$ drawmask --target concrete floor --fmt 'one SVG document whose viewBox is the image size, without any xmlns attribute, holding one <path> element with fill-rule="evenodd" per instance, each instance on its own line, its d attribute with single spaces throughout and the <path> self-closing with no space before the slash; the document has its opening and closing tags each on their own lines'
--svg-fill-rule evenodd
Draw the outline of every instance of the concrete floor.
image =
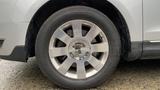
<svg viewBox="0 0 160 90">
<path fill-rule="evenodd" d="M 113 75 L 111 82 L 109 84 L 105 83 L 105 84 L 99 87 L 94 89 L 95 90 L 99 89 L 100 90 L 144 90 L 160 90 L 160 60 L 158 61 L 143 61 L 129 62 L 121 63 L 116 71 Z M 4 60 L 0 61 L 0 90 L 54 90 L 60 90 L 60 89 L 44 77 L 38 67 L 35 59 L 31 59 L 28 63 L 15 62 L 5 61 Z"/>
</svg>

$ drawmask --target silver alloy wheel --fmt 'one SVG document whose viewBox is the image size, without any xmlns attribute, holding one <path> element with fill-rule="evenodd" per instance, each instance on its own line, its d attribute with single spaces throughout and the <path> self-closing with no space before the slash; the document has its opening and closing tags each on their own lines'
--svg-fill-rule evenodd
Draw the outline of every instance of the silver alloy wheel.
<svg viewBox="0 0 160 90">
<path fill-rule="evenodd" d="M 65 23 L 59 27 L 55 31 L 52 36 L 50 40 L 49 49 L 49 56 L 52 63 L 56 70 L 60 73 L 66 77 L 73 79 L 85 79 L 95 75 L 96 74 L 102 69 L 106 62 L 108 58 L 109 50 L 109 46 L 107 38 L 103 31 L 95 24 L 89 21 L 83 20 L 78 20 L 72 20 Z"/>
</svg>

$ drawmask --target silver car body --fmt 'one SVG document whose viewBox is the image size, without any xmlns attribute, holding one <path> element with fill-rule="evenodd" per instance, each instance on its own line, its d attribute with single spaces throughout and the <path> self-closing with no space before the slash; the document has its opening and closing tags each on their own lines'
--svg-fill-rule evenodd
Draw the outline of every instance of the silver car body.
<svg viewBox="0 0 160 90">
<path fill-rule="evenodd" d="M 0 55 L 10 55 L 15 47 L 15 46 L 24 45 L 25 43 L 26 33 L 30 22 L 35 13 L 37 12 L 39 8 L 45 4 L 48 0 L 0 0 L 0 33 L 0 39 L 4 39 L 5 40 L 3 45 L 1 49 L 0 47 Z"/>
<path fill-rule="evenodd" d="M 6 56 L 11 54 L 16 46 L 23 46 L 25 45 L 26 35 L 29 25 L 32 19 L 35 14 L 43 5 L 49 1 L 50 0 L 0 0 L 0 40 L 5 40 L 1 48 L 0 46 L 0 55 Z M 159 42 L 160 40 L 160 11 L 156 10 L 160 8 L 160 1 L 158 0 L 110 0 L 106 0 L 115 6 L 117 8 L 124 18 L 128 26 L 129 31 L 131 39 L 131 42 L 141 42 L 145 41 L 152 42 Z"/>
</svg>

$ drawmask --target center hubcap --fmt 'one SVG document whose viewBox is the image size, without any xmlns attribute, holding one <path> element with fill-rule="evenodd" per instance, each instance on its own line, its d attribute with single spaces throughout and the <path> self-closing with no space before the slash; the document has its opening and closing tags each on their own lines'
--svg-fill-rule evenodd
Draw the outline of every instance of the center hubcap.
<svg viewBox="0 0 160 90">
<path fill-rule="evenodd" d="M 82 40 L 76 40 L 72 42 L 69 47 L 69 51 L 70 57 L 76 60 L 88 60 L 90 56 L 90 47 L 88 43 L 86 41 Z"/>
</svg>

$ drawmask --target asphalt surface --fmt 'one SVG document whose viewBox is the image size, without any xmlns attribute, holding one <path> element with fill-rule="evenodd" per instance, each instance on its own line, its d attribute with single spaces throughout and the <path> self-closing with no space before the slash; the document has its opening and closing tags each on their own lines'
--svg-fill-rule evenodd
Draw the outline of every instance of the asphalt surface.
<svg viewBox="0 0 160 90">
<path fill-rule="evenodd" d="M 108 84 L 106 83 L 101 86 L 94 89 L 93 90 L 137 90 L 160 90 L 160 60 L 153 60 L 151 61 L 143 61 L 125 62 L 121 63 L 118 67 L 116 71 L 112 76 L 112 78 L 110 82 Z M 0 90 L 60 90 L 60 88 L 55 85 L 51 82 L 45 77 L 43 75 L 39 69 L 37 63 L 35 59 L 33 58 L 27 63 L 17 62 L 3 61 L 5 60 L 0 61 Z"/>
</svg>

